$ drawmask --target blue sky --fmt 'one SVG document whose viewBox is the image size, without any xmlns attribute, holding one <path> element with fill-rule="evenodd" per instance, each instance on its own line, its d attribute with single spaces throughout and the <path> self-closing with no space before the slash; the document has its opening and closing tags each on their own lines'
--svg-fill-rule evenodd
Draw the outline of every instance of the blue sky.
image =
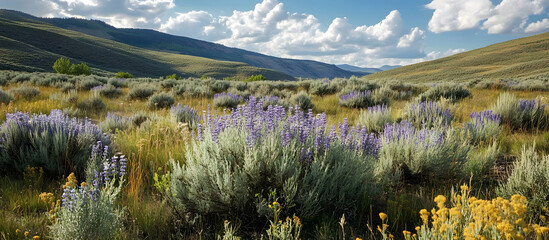
<svg viewBox="0 0 549 240">
<path fill-rule="evenodd" d="M 280 57 L 316 60 L 336 64 L 348 64 L 364 67 L 378 67 L 384 65 L 404 65 L 438 58 L 504 41 L 549 31 L 549 0 L 341 0 L 230 0 L 59 0 L 1 0 L 0 8 L 15 9 L 39 16 L 58 17 L 77 17 L 99 19 L 117 27 L 149 28 L 172 34 L 191 37 Z"/>
</svg>

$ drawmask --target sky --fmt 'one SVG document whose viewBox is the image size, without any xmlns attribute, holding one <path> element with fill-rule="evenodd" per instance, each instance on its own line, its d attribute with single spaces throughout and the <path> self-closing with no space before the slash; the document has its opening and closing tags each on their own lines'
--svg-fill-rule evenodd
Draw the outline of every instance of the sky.
<svg viewBox="0 0 549 240">
<path fill-rule="evenodd" d="M 379 67 L 385 65 L 405 65 L 439 58 L 509 40 L 528 36 L 549 31 L 549 0 L 27 0 L 0 0 L 0 8 L 17 10 L 42 17 L 75 17 L 101 20 L 116 27 L 153 29 L 167 33 L 199 39 L 279 57 L 315 60 L 333 64 L 347 64 L 362 67 Z"/>
</svg>

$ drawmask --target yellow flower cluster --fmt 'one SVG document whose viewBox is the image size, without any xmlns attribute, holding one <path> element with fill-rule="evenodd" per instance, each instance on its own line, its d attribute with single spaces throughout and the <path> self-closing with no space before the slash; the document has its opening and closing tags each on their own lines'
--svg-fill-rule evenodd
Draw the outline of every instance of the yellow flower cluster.
<svg viewBox="0 0 549 240">
<path fill-rule="evenodd" d="M 433 200 L 437 204 L 437 208 L 432 209 L 429 213 L 425 208 L 418 212 L 424 224 L 415 228 L 417 235 L 407 231 L 403 232 L 405 239 L 443 239 L 447 240 L 462 239 L 468 240 L 487 239 L 547 239 L 549 228 L 538 224 L 528 224 L 524 221 L 527 208 L 527 201 L 525 197 L 518 195 L 513 195 L 509 200 L 500 197 L 490 200 L 484 200 L 473 197 L 469 197 L 469 188 L 466 186 L 460 186 L 460 193 L 453 193 L 451 199 L 449 206 L 447 206 L 447 197 L 440 195 Z"/>
<path fill-rule="evenodd" d="M 61 187 L 64 189 L 68 187 L 73 188 L 75 188 L 77 185 L 77 181 L 74 173 L 71 173 L 67 178 L 67 182 Z"/>
<path fill-rule="evenodd" d="M 30 232 L 29 231 L 25 231 L 23 234 L 23 235 L 25 238 L 26 240 L 26 236 L 27 238 L 30 234 Z M 20 235 L 22 231 L 20 229 L 16 229 L 15 233 L 17 234 L 15 235 Z M 31 238 L 35 240 L 41 239 L 40 238 L 40 236 L 36 235 Z"/>
<path fill-rule="evenodd" d="M 29 166 L 28 164 L 23 174 L 23 178 L 26 184 L 32 187 L 39 187 L 42 181 L 44 174 L 43 168 L 33 167 Z"/>
</svg>

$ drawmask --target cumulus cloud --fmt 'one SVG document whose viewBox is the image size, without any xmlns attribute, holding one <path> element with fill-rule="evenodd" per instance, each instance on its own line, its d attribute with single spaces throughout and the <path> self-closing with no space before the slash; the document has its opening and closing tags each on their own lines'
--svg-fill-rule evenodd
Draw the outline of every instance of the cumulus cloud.
<svg viewBox="0 0 549 240">
<path fill-rule="evenodd" d="M 429 22 L 428 26 L 429 30 L 436 33 L 471 29 L 479 27 L 491 34 L 510 33 L 525 33 L 528 20 L 530 16 L 542 14 L 549 5 L 549 0 L 502 0 L 499 4 L 495 5 L 489 0 L 463 0 L 459 1 L 453 0 L 434 0 L 425 7 L 434 10 L 432 17 Z M 538 26 L 542 26 L 543 23 L 532 25 L 532 29 Z"/>
<path fill-rule="evenodd" d="M 535 22 L 530 23 L 525 29 L 525 32 L 528 33 L 535 33 L 544 31 L 549 30 L 549 19 L 545 18 L 545 19 Z"/>
</svg>

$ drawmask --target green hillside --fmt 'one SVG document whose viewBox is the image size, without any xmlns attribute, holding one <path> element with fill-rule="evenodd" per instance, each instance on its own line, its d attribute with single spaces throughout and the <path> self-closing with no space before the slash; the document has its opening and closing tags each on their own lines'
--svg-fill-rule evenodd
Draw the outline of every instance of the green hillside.
<svg viewBox="0 0 549 240">
<path fill-rule="evenodd" d="M 540 78 L 549 79 L 549 32 L 541 34 L 509 41 L 431 61 L 406 66 L 365 76 L 365 79 L 394 80 L 392 79 L 415 82 L 456 81 L 463 81 L 475 79 L 493 79 L 524 78 Z"/>
<path fill-rule="evenodd" d="M 67 57 L 76 63 L 84 61 L 91 67 L 103 71 L 116 72 L 120 71 L 129 72 L 137 76 L 163 76 L 175 73 L 187 77 L 198 77 L 205 75 L 217 78 L 236 76 L 247 76 L 261 74 L 272 80 L 293 79 L 293 77 L 283 73 L 271 70 L 250 66 L 244 63 L 214 60 L 206 58 L 148 50 L 101 38 L 57 27 L 52 25 L 21 14 L 16 14 L 12 11 L 0 10 L 0 69 L 5 70 L 40 71 L 52 71 L 51 67 L 54 61 L 60 57 Z"/>
</svg>

